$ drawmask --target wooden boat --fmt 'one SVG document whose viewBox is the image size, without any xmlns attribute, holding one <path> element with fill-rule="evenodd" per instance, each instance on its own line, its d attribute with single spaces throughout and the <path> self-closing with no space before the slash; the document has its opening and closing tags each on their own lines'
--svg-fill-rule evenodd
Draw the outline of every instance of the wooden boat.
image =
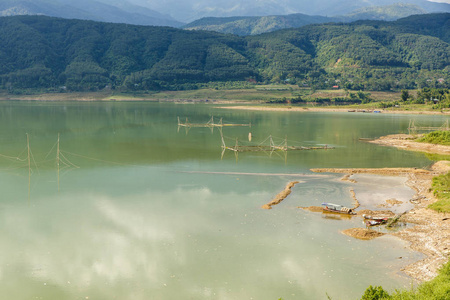
<svg viewBox="0 0 450 300">
<path fill-rule="evenodd" d="M 364 219 L 366 220 L 365 222 L 366 226 L 370 227 L 371 226 L 375 226 L 385 224 L 390 219 L 387 217 L 373 217 L 369 215 L 363 215 Z"/>
<path fill-rule="evenodd" d="M 381 225 L 387 223 L 388 219 L 386 218 L 384 219 L 370 220 L 366 220 L 365 222 L 366 226 L 371 227 L 369 226 L 374 226 Z"/>
<path fill-rule="evenodd" d="M 345 207 L 341 205 L 330 203 L 322 203 L 323 209 L 326 212 L 330 212 L 344 214 L 355 215 L 356 213 L 350 208 Z"/>
</svg>

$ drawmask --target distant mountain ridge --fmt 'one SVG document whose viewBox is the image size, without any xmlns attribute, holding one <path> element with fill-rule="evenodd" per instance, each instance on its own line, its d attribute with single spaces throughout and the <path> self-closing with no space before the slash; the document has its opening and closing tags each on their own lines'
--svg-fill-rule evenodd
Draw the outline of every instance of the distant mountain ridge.
<svg viewBox="0 0 450 300">
<path fill-rule="evenodd" d="M 429 13 L 436 12 L 450 12 L 450 4 L 433 2 L 425 0 L 313 0 L 248 0 L 244 1 L 240 0 L 185 0 L 181 1 L 177 0 L 128 0 L 131 2 L 139 5 L 144 6 L 165 14 L 169 14 L 178 20 L 188 23 L 206 17 L 258 16 L 266 16 L 294 14 L 298 13 L 310 15 L 318 15 L 331 17 L 343 15 L 346 15 L 358 9 L 373 6 L 382 6 L 395 4 L 400 2 L 406 4 L 412 4 L 417 6 Z"/>
<path fill-rule="evenodd" d="M 315 24 L 333 22 L 337 22 L 341 20 L 338 18 L 332 18 L 320 16 L 312 16 L 301 14 L 290 14 L 292 15 L 278 16 L 246 17 L 238 17 L 216 18 L 213 17 L 203 18 L 183 26 L 184 29 L 195 30 L 206 30 L 234 34 L 242 36 L 259 34 L 287 28 L 295 28 L 311 24 Z"/>
<path fill-rule="evenodd" d="M 394 22 L 378 21 L 359 21 L 351 23 L 339 23 L 317 24 L 246 37 L 207 31 L 189 31 L 167 27 L 139 26 L 35 16 L 0 17 L 0 88 L 13 92 L 17 89 L 51 89 L 55 91 L 99 90 L 104 88 L 133 90 L 192 89 L 201 84 L 250 80 L 265 83 L 278 83 L 287 82 L 321 88 L 330 88 L 337 82 L 350 90 L 385 90 L 424 87 L 450 87 L 450 13 L 409 16 Z"/>
<path fill-rule="evenodd" d="M 125 1 L 118 1 L 118 6 L 112 5 L 97 1 L 89 0 L 79 0 L 75 1 L 65 0 L 2 0 L 0 3 L 0 16 L 29 15 L 44 15 L 72 19 L 79 19 L 139 25 L 150 25 L 178 27 L 184 25 L 169 16 L 161 14 L 148 8 L 138 6 Z"/>
<path fill-rule="evenodd" d="M 416 14 L 423 14 L 427 12 L 416 5 L 399 3 L 385 6 L 377 6 L 358 9 L 352 13 L 344 16 L 329 17 L 317 16 L 312 16 L 301 14 L 294 14 L 282 16 L 243 17 L 214 18 L 210 17 L 198 20 L 183 26 L 184 29 L 195 30 L 207 30 L 234 34 L 243 36 L 259 34 L 287 28 L 295 28 L 311 24 L 334 22 L 350 22 L 358 20 L 383 20 L 390 21 Z"/>
<path fill-rule="evenodd" d="M 344 21 L 369 20 L 380 20 L 393 21 L 398 19 L 407 17 L 413 15 L 424 14 L 429 13 L 425 10 L 417 5 L 402 3 L 391 4 L 393 5 L 376 6 L 366 7 L 358 9 L 340 18 Z"/>
<path fill-rule="evenodd" d="M 450 4 L 431 2 L 426 0 L 318 0 L 313 1 L 307 0 L 217 0 L 213 1 L 205 0 L 89 0 L 0 0 L 0 16 L 27 15 L 44 15 L 57 17 L 139 25 L 148 25 L 181 27 L 187 23 L 207 17 L 236 17 L 234 25 L 227 19 L 227 25 L 209 24 L 202 21 L 207 28 L 197 27 L 198 22 L 193 25 L 191 24 L 187 28 L 203 29 L 247 35 L 317 23 L 341 21 L 347 22 L 359 19 L 373 19 L 392 20 L 412 14 L 436 12 L 450 12 Z M 377 10 L 373 6 L 380 6 L 393 5 L 399 1 L 403 1 L 404 6 L 401 10 L 397 8 L 390 12 Z M 244 17 L 269 17 L 262 19 L 244 19 Z"/>
</svg>

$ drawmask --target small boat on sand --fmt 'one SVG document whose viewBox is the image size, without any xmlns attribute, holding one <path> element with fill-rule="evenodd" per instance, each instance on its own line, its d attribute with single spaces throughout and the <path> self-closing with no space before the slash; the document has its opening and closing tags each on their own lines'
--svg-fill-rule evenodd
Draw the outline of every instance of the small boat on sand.
<svg viewBox="0 0 450 300">
<path fill-rule="evenodd" d="M 330 203 L 322 203 L 323 209 L 325 212 L 329 212 L 345 214 L 353 215 L 357 214 L 353 211 L 353 209 L 345 207 L 341 205 Z"/>
<path fill-rule="evenodd" d="M 381 225 L 387 223 L 388 220 L 386 219 L 381 220 L 381 219 L 379 220 L 366 220 L 365 222 L 366 226 L 370 227 L 373 226 Z"/>
<path fill-rule="evenodd" d="M 373 217 L 369 215 L 363 215 L 364 219 L 366 220 L 365 222 L 366 226 L 370 227 L 371 226 L 375 226 L 387 223 L 389 219 L 388 217 Z"/>
</svg>

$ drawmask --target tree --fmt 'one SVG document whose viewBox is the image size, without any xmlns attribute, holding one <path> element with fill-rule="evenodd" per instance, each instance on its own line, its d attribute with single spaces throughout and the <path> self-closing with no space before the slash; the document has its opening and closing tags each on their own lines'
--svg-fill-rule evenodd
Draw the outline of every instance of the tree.
<svg viewBox="0 0 450 300">
<path fill-rule="evenodd" d="M 391 297 L 381 286 L 377 286 L 375 287 L 369 286 L 369 288 L 367 288 L 364 294 L 361 299 L 362 300 L 376 300 L 391 299 Z"/>
<path fill-rule="evenodd" d="M 402 90 L 401 93 L 402 93 L 401 96 L 402 101 L 405 102 L 409 99 L 410 96 L 408 90 Z"/>
</svg>

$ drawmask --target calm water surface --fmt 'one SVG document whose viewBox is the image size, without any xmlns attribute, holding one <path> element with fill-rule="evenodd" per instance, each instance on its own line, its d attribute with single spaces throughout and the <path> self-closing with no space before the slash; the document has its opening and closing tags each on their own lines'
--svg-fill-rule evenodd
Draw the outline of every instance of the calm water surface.
<svg viewBox="0 0 450 300">
<path fill-rule="evenodd" d="M 143 103 L 35 103 L 2 102 L 0 106 L 0 183 L 2 194 L 0 201 L 0 294 L 12 299 L 276 299 L 326 299 L 328 295 L 334 299 L 357 299 L 369 285 L 382 285 L 389 290 L 410 286 L 411 280 L 401 275 L 398 269 L 421 256 L 407 250 L 402 242 L 388 237 L 372 241 L 359 241 L 340 234 L 340 230 L 364 226 L 359 218 L 343 220 L 301 210 L 298 206 L 320 205 L 324 200 L 351 206 L 350 184 L 339 181 L 339 175 L 310 173 L 309 168 L 326 167 L 425 167 L 433 163 L 426 155 L 373 145 L 357 140 L 406 131 L 410 119 L 428 126 L 442 125 L 442 117 L 345 113 L 248 112 L 220 109 L 213 105 L 194 105 Z M 252 132 L 252 144 L 262 143 L 271 134 L 276 144 L 287 138 L 289 145 L 304 146 L 329 145 L 336 149 L 282 153 L 240 153 L 237 157 L 229 150 L 222 155 L 220 131 L 207 128 L 177 128 L 177 115 L 193 122 L 206 122 L 213 116 L 227 123 L 251 123 L 251 127 L 227 127 L 223 129 L 224 142 L 231 145 L 248 142 L 248 133 Z M 287 200 L 270 211 L 260 207 L 271 200 L 290 180 L 300 180 Z M 28 159 L 27 133 L 30 147 L 30 170 Z"/>
</svg>

